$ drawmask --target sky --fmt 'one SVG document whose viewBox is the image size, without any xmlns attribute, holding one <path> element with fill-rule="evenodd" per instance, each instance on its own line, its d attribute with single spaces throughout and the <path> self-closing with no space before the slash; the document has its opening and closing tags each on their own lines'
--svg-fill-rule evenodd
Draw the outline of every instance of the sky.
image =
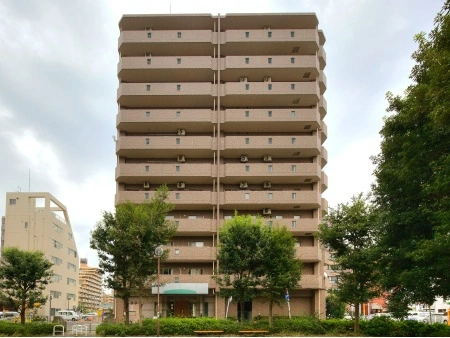
<svg viewBox="0 0 450 338">
<path fill-rule="evenodd" d="M 328 138 L 324 145 L 328 152 L 328 164 L 323 168 L 328 177 L 328 189 L 324 195 L 330 207 L 349 202 L 353 195 L 370 191 L 374 169 L 370 157 L 379 153 L 380 134 L 387 106 L 385 96 L 388 91 L 400 96 L 411 82 L 409 76 L 414 63 L 410 56 L 418 48 L 413 38 L 419 32 L 430 33 L 436 15 L 444 4 L 442 0 L 263 0 L 258 1 L 232 0 L 170 0 L 128 0 L 124 1 L 102 0 L 91 1 L 83 0 L 0 0 L 0 216 L 5 215 L 6 192 L 50 192 L 67 207 L 80 258 L 88 258 L 89 266 L 98 266 L 97 253 L 89 248 L 90 232 L 101 218 L 103 211 L 114 211 L 115 178 L 114 173 L 116 162 L 114 139 L 117 108 L 116 104 L 119 22 L 122 14 L 168 14 L 199 13 L 216 15 L 230 13 L 316 13 L 325 37 L 327 89 L 325 95 L 329 109 L 324 121 L 328 127 Z"/>
</svg>

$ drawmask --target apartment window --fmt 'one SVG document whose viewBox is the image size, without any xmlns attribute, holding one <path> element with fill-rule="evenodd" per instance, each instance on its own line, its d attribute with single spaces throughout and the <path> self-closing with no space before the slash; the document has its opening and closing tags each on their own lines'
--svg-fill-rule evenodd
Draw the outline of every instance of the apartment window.
<svg viewBox="0 0 450 338">
<path fill-rule="evenodd" d="M 245 87 L 246 90 L 249 90 L 250 87 L 249 84 L 246 84 Z"/>
<path fill-rule="evenodd" d="M 61 296 L 61 292 L 57 291 L 50 291 L 50 295 L 51 294 L 53 299 L 57 299 Z"/>
<path fill-rule="evenodd" d="M 291 37 L 294 37 L 295 36 L 295 32 L 293 31 L 291 31 L 290 34 Z"/>
<path fill-rule="evenodd" d="M 291 165 L 291 170 L 292 172 L 296 172 L 297 166 L 295 165 Z"/>
<path fill-rule="evenodd" d="M 225 218 L 223 219 L 228 220 L 233 218 L 233 216 L 229 215 L 227 215 L 223 217 Z"/>
<path fill-rule="evenodd" d="M 245 32 L 245 37 L 248 38 L 249 36 L 249 32 Z"/>
<path fill-rule="evenodd" d="M 67 278 L 67 285 L 74 285 L 75 287 L 76 283 L 75 279 L 71 278 Z"/>
<path fill-rule="evenodd" d="M 245 117 L 249 117 L 249 111 L 245 111 Z"/>
<path fill-rule="evenodd" d="M 268 37 L 271 38 L 272 37 L 272 33 L 270 30 L 268 33 Z"/>
<path fill-rule="evenodd" d="M 204 242 L 199 241 L 195 241 L 193 242 L 188 242 L 188 246 L 191 247 L 204 247 Z"/>
<path fill-rule="evenodd" d="M 299 241 L 296 241 L 294 245 L 296 247 L 300 247 L 301 245 Z"/>
<path fill-rule="evenodd" d="M 295 200 L 296 198 L 296 193 L 292 193 L 291 198 L 291 199 Z"/>
<path fill-rule="evenodd" d="M 179 255 L 180 251 L 179 249 L 175 249 L 175 255 Z"/>
<path fill-rule="evenodd" d="M 150 139 L 148 138 L 146 138 L 146 143 L 147 145 L 150 144 Z"/>
<path fill-rule="evenodd" d="M 202 275 L 203 273 L 203 269 L 201 268 L 192 268 L 188 270 L 189 275 Z"/>
<path fill-rule="evenodd" d="M 248 64 L 249 64 L 250 59 L 249 58 L 245 58 L 245 63 Z"/>
<path fill-rule="evenodd" d="M 177 64 L 181 64 L 181 58 L 177 58 Z"/>
<path fill-rule="evenodd" d="M 148 38 L 152 38 L 152 33 L 150 32 L 148 32 L 147 35 Z"/>
<path fill-rule="evenodd" d="M 63 232 L 63 228 L 58 225 L 54 223 L 52 223 L 52 226 L 56 233 L 61 233 Z M 27 226 L 27 221 L 26 223 L 26 228 Z"/>
<path fill-rule="evenodd" d="M 245 138 L 245 144 L 250 144 L 250 139 L 249 138 Z"/>
<path fill-rule="evenodd" d="M 181 85 L 177 85 L 177 91 L 180 91 L 181 89 Z"/>
<path fill-rule="evenodd" d="M 250 199 L 250 194 L 249 193 L 245 193 L 245 199 L 248 200 Z"/>
<path fill-rule="evenodd" d="M 162 274 L 165 275 L 171 275 L 173 274 L 173 270 L 170 268 L 163 268 L 162 270 Z"/>
<path fill-rule="evenodd" d="M 268 165 L 268 172 L 272 172 L 273 170 L 273 166 L 272 165 Z"/>
<path fill-rule="evenodd" d="M 188 219 L 197 219 L 197 216 L 195 215 L 190 215 L 189 214 Z"/>
<path fill-rule="evenodd" d="M 296 138 L 291 138 L 291 144 L 295 144 L 296 142 Z"/>
<path fill-rule="evenodd" d="M 69 240 L 73 238 L 73 234 L 72 233 L 68 233 L 68 238 Z"/>
<path fill-rule="evenodd" d="M 275 219 L 279 219 L 277 220 L 283 219 L 283 216 L 282 215 L 279 215 L 275 216 Z"/>
<path fill-rule="evenodd" d="M 245 171 L 248 172 L 250 171 L 250 166 L 246 165 L 245 167 Z"/>
<path fill-rule="evenodd" d="M 76 265 L 68 262 L 67 265 L 67 269 L 71 270 L 76 271 Z"/>
<path fill-rule="evenodd" d="M 177 118 L 181 116 L 181 112 L 179 110 L 178 112 L 177 110 L 176 115 Z"/>
<path fill-rule="evenodd" d="M 176 138 L 176 144 L 180 144 L 180 138 Z"/>
<path fill-rule="evenodd" d="M 147 111 L 146 113 L 146 117 L 149 118 L 150 116 L 150 111 Z"/>
<path fill-rule="evenodd" d="M 273 193 L 268 193 L 268 199 L 271 200 L 273 199 Z"/>
<path fill-rule="evenodd" d="M 176 172 L 180 172 L 180 167 L 178 164 L 176 167 Z"/>
<path fill-rule="evenodd" d="M 301 216 L 299 215 L 295 215 L 294 218 L 295 219 L 297 220 L 301 218 Z"/>
<path fill-rule="evenodd" d="M 181 32 L 177 32 L 177 37 L 180 38 L 182 37 L 182 33 Z"/>
<path fill-rule="evenodd" d="M 273 142 L 273 138 L 268 138 L 268 144 L 272 144 Z"/>
<path fill-rule="evenodd" d="M 177 221 L 179 220 L 175 221 L 175 225 L 178 229 L 179 225 L 179 221 Z"/>
<path fill-rule="evenodd" d="M 147 164 L 145 167 L 145 171 L 148 172 L 149 172 L 149 167 Z"/>
<path fill-rule="evenodd" d="M 52 243 L 54 247 L 54 248 L 59 249 L 61 249 L 63 246 L 63 244 L 53 239 L 52 238 Z"/>
<path fill-rule="evenodd" d="M 295 58 L 291 58 L 290 61 L 291 59 L 291 64 L 294 64 L 295 62 Z"/>
<path fill-rule="evenodd" d="M 77 257 L 77 252 L 74 250 L 70 248 L 68 248 L 68 254 L 70 255 L 74 255 L 72 256 Z"/>
<path fill-rule="evenodd" d="M 291 226 L 292 228 L 296 228 L 297 224 L 297 223 L 295 220 L 291 222 Z"/>
<path fill-rule="evenodd" d="M 271 64 L 272 64 L 272 58 L 270 58 L 272 57 L 268 58 L 268 63 Z"/>
<path fill-rule="evenodd" d="M 295 84 L 291 84 L 291 90 L 294 90 L 295 88 Z"/>
<path fill-rule="evenodd" d="M 331 284 L 335 284 L 338 283 L 339 279 L 339 276 L 329 276 L 329 280 Z"/>
<path fill-rule="evenodd" d="M 151 85 L 146 85 L 146 90 L 149 91 L 151 90 Z"/>
<path fill-rule="evenodd" d="M 180 198 L 180 193 L 176 193 L 175 196 L 175 197 L 178 201 Z"/>
<path fill-rule="evenodd" d="M 10 199 L 9 202 L 10 205 L 15 205 L 16 203 L 16 199 Z"/>
<path fill-rule="evenodd" d="M 272 117 L 272 111 L 268 111 L 268 117 Z"/>
<path fill-rule="evenodd" d="M 24 228 L 27 229 L 28 229 L 28 222 L 24 222 Z"/>
<path fill-rule="evenodd" d="M 272 90 L 272 84 L 268 84 L 268 90 Z"/>
<path fill-rule="evenodd" d="M 54 282 L 58 282 L 62 280 L 62 276 L 57 274 L 54 274 L 52 278 L 53 283 Z"/>
<path fill-rule="evenodd" d="M 291 111 L 290 114 L 291 118 L 295 118 L 296 114 L 296 112 L 295 111 Z"/>
<path fill-rule="evenodd" d="M 149 193 L 145 193 L 145 200 L 149 200 Z"/>
<path fill-rule="evenodd" d="M 151 59 L 148 58 L 147 60 L 147 64 L 151 64 Z"/>
<path fill-rule="evenodd" d="M 68 293 L 67 295 L 67 299 L 69 299 L 75 301 L 76 301 L 76 296 L 77 295 L 73 294 Z"/>
</svg>

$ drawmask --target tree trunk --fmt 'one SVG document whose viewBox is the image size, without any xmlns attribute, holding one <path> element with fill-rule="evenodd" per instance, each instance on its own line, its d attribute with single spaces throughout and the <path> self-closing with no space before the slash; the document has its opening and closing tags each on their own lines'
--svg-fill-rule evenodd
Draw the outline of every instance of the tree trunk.
<svg viewBox="0 0 450 338">
<path fill-rule="evenodd" d="M 359 326 L 360 308 L 359 309 L 360 304 L 359 301 L 358 303 L 355 303 L 355 315 L 354 330 L 354 334 L 357 335 L 358 335 L 359 331 Z"/>
<path fill-rule="evenodd" d="M 271 298 L 269 301 L 269 326 L 272 326 L 273 320 L 273 301 Z"/>
<path fill-rule="evenodd" d="M 25 316 L 26 302 L 27 301 L 23 300 L 21 306 L 20 317 L 20 321 L 22 325 L 25 324 Z"/>
<path fill-rule="evenodd" d="M 240 303 L 241 313 L 241 323 L 243 323 L 245 319 L 244 308 L 244 302 L 241 301 Z"/>
<path fill-rule="evenodd" d="M 124 305 L 125 319 L 125 324 L 128 325 L 129 323 L 129 297 L 124 297 L 126 298 L 123 298 Z"/>
</svg>

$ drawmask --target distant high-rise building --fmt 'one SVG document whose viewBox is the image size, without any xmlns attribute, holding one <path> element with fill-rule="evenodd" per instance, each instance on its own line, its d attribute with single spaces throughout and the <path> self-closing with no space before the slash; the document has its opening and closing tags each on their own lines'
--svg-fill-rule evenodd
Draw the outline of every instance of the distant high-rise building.
<svg viewBox="0 0 450 338">
<path fill-rule="evenodd" d="M 88 267 L 88 261 L 85 257 L 80 259 L 79 277 L 79 287 L 78 292 L 79 306 L 89 311 L 96 310 L 100 308 L 102 304 L 103 290 L 103 281 L 102 274 L 99 268 L 93 267 Z"/>
<path fill-rule="evenodd" d="M 327 187 L 327 175 L 321 170 L 327 162 L 327 153 L 323 145 L 327 135 L 327 127 L 323 120 L 328 109 L 323 95 L 326 89 L 324 37 L 315 14 L 286 13 L 282 14 L 228 14 L 224 16 L 198 15 L 124 15 L 120 21 L 117 101 L 118 105 L 116 151 L 116 204 L 128 201 L 139 203 L 149 201 L 160 184 L 167 184 L 170 190 L 168 201 L 176 207 L 167 217 L 178 225 L 178 233 L 165 248 L 171 250 L 162 267 L 161 307 L 163 316 L 194 316 L 225 317 L 226 301 L 217 295 L 218 285 L 210 278 L 220 262 L 216 259 L 217 246 L 220 242 L 219 227 L 237 211 L 241 214 L 262 215 L 269 225 L 282 224 L 291 230 L 297 242 L 296 252 L 303 262 L 302 278 L 298 289 L 290 291 L 290 307 L 293 315 L 310 314 L 325 316 L 325 289 L 322 250 L 314 235 L 327 208 L 327 202 L 321 196 Z M 157 301 L 154 288 L 152 296 L 132 299 L 129 309 L 138 316 L 151 317 L 156 316 Z M 268 305 L 260 299 L 244 305 L 249 317 L 268 314 Z M 287 305 L 274 308 L 274 315 L 287 315 Z M 232 302 L 227 315 L 237 316 L 238 305 Z M 116 312 L 119 317 L 123 314 L 123 302 L 118 298 Z"/>
<path fill-rule="evenodd" d="M 54 316 L 56 311 L 63 309 L 72 309 L 78 306 L 77 292 L 78 280 L 78 253 L 66 207 L 48 192 L 8 192 L 6 196 L 6 213 L 2 227 L 2 249 L 9 247 L 16 247 L 22 250 L 38 250 L 43 252 L 46 258 L 54 264 L 52 268 L 54 275 L 52 281 L 42 293 L 50 298 L 45 305 L 38 310 L 38 314 L 42 316 Z"/>
</svg>

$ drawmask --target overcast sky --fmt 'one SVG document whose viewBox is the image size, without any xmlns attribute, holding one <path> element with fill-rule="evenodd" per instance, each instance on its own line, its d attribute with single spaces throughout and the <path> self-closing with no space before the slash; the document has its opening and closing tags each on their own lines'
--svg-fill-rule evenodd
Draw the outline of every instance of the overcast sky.
<svg viewBox="0 0 450 338">
<path fill-rule="evenodd" d="M 116 135 L 115 120 L 117 111 L 116 96 L 118 81 L 116 76 L 118 27 L 118 22 L 123 14 L 209 13 L 214 15 L 230 13 L 315 12 L 326 37 L 327 66 L 325 70 L 328 86 L 325 96 L 328 103 L 328 113 L 325 119 L 328 129 L 328 138 L 324 145 L 328 151 L 328 165 L 324 168 L 329 178 L 329 187 L 325 195 L 331 207 L 349 200 L 352 195 L 369 191 L 373 180 L 370 156 L 378 154 L 380 140 L 379 133 L 387 104 L 385 97 L 387 90 L 400 95 L 410 83 L 409 74 L 413 64 L 410 55 L 418 48 L 413 39 L 414 35 L 422 31 L 427 33 L 432 29 L 434 17 L 444 4 L 442 0 L 273 0 L 247 1 L 131 0 L 121 1 L 99 0 L 94 1 L 80 0 L 63 1 L 55 0 L 0 0 L 0 215 L 5 215 L 5 192 L 18 191 L 48 191 L 67 206 L 80 257 L 87 257 L 91 266 L 98 266 L 97 253 L 89 249 L 89 233 L 101 216 L 102 211 L 113 211 L 115 188 L 114 172 L 116 160 L 112 135 Z"/>
</svg>

